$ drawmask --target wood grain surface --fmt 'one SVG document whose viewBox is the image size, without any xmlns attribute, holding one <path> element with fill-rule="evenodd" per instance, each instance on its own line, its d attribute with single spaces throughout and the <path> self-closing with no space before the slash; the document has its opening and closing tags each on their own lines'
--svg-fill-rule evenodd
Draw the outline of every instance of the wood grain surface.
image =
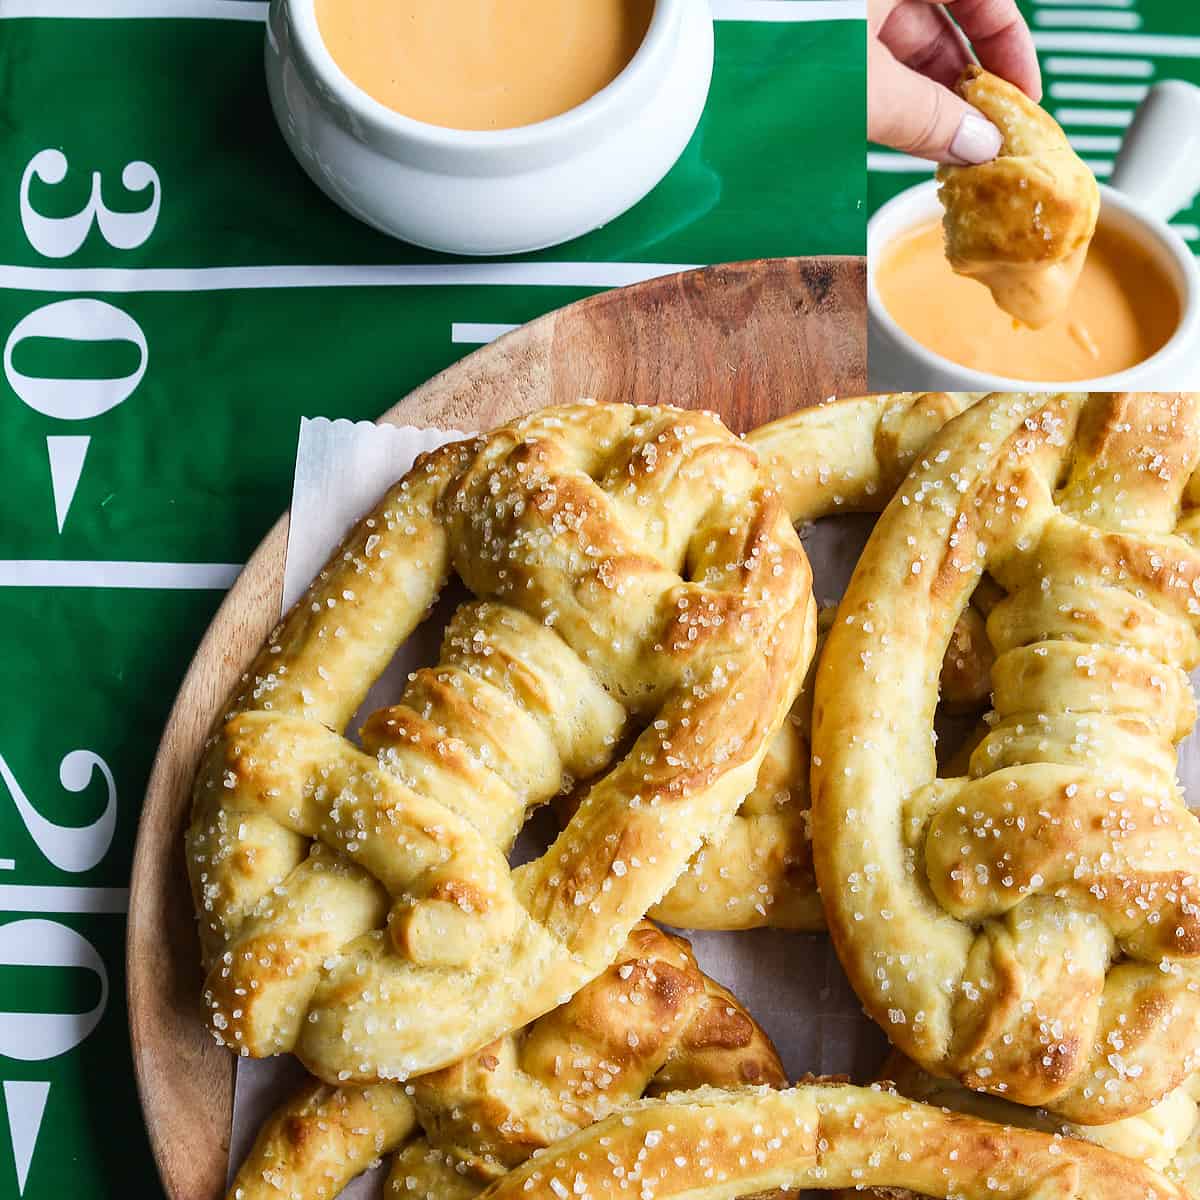
<svg viewBox="0 0 1200 1200">
<path fill-rule="evenodd" d="M 865 264 L 858 257 L 760 260 L 697 270 L 594 296 L 514 331 L 453 365 L 389 409 L 380 422 L 482 430 L 545 405 L 590 398 L 641 403 L 663 402 L 715 410 L 739 433 L 834 394 L 855 395 L 866 390 Z M 269 531 L 222 604 L 196 653 L 166 725 L 145 797 L 133 866 L 127 941 L 127 994 L 135 1071 L 150 1139 L 166 1194 L 173 1200 L 213 1200 L 224 1193 L 235 1059 L 212 1041 L 201 1020 L 199 951 L 183 853 L 191 784 L 204 737 L 233 684 L 279 616 L 288 520 L 285 513 Z"/>
</svg>

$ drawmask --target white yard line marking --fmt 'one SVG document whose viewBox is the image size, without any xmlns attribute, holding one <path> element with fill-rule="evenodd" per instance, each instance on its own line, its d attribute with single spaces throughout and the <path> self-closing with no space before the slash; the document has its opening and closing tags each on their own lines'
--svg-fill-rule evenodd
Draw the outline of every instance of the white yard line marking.
<svg viewBox="0 0 1200 1200">
<path fill-rule="evenodd" d="M 933 162 L 913 156 L 894 152 L 870 151 L 867 155 L 867 169 L 873 171 L 896 173 L 913 172 L 932 173 L 937 165 Z"/>
<path fill-rule="evenodd" d="M 29 17 L 50 18 L 134 19 L 139 18 L 178 18 L 265 21 L 269 4 L 260 0 L 0 0 L 0 19 Z M 804 22 L 866 19 L 865 0 L 712 0 L 713 14 L 716 20 L 763 22 Z M 1094 0 L 1102 4 L 1109 0 Z"/>
<path fill-rule="evenodd" d="M 1122 138 L 1117 136 L 1077 134 L 1069 138 L 1072 147 L 1078 152 L 1086 151 L 1108 153 L 1115 153 L 1120 150 Z"/>
<path fill-rule="evenodd" d="M 867 171 L 886 173 L 911 173 L 932 174 L 936 166 L 933 162 L 916 157 L 895 152 L 869 151 L 867 155 Z M 1088 137 L 1085 135 L 1071 139 L 1076 148 L 1103 152 L 1120 150 L 1120 137 Z M 1105 176 L 1111 174 L 1113 163 L 1110 159 L 1083 159 L 1096 175 Z M 1106 121 L 1105 124 L 1115 124 L 1115 121 Z"/>
<path fill-rule="evenodd" d="M 1112 174 L 1114 164 L 1113 160 L 1101 159 L 1081 158 L 1081 161 L 1091 170 L 1093 174 L 1100 178 L 1106 178 Z"/>
<path fill-rule="evenodd" d="M 1141 27 L 1142 19 L 1140 15 L 1134 12 L 1079 9 L 1041 10 L 1034 12 L 1034 24 L 1043 27 L 1074 28 L 1092 28 L 1118 30 L 1136 30 Z"/>
<path fill-rule="evenodd" d="M 48 560 L 0 560 L 0 587 L 161 589 L 166 590 L 228 590 L 241 571 L 241 564 L 124 561 Z"/>
<path fill-rule="evenodd" d="M 1132 8 L 1135 0 L 1082 0 L 1088 7 L 1095 8 Z M 1081 0 L 1034 0 L 1035 5 L 1043 7 L 1080 7 Z"/>
<path fill-rule="evenodd" d="M 1133 112 L 1128 109 L 1093 109 L 1065 107 L 1054 109 L 1054 117 L 1063 125 L 1098 127 L 1108 126 L 1127 127 L 1132 122 Z"/>
<path fill-rule="evenodd" d="M 1049 94 L 1053 99 L 1068 100 L 1101 101 L 1130 101 L 1139 102 L 1144 99 L 1149 89 L 1148 85 L 1140 84 L 1107 84 L 1080 82 L 1056 82 L 1050 83 Z"/>
<path fill-rule="evenodd" d="M 1171 228 L 1175 230 L 1184 240 L 1190 241 L 1200 239 L 1200 225 L 1184 223 L 1171 223 Z"/>
<path fill-rule="evenodd" d="M 123 914 L 129 910 L 129 888 L 38 885 L 0 885 L 0 913 L 34 913 Z"/>
<path fill-rule="evenodd" d="M 711 0 L 713 17 L 717 20 L 767 22 L 786 22 L 866 19 L 866 0 Z"/>
<path fill-rule="evenodd" d="M 1111 59 L 1052 55 L 1046 57 L 1043 64 L 1047 73 L 1053 75 L 1091 75 L 1115 77 L 1151 79 L 1156 71 L 1152 61 L 1144 59 Z"/>
<path fill-rule="evenodd" d="M 451 342 L 457 344 L 486 344 L 518 327 L 513 324 L 491 323 L 456 323 L 451 326 Z"/>
<path fill-rule="evenodd" d="M 0 266 L 0 288 L 47 292 L 180 292 L 272 288 L 497 285 L 614 288 L 690 269 L 688 264 L 586 262 L 480 262 L 467 263 L 341 266 L 264 266 L 197 268 L 143 268 L 137 269 Z"/>
<path fill-rule="evenodd" d="M 16 863 L 14 859 L 8 858 L 0 858 L 0 870 L 10 871 L 16 869 Z"/>
<path fill-rule="evenodd" d="M 1035 45 L 1039 50 L 1048 51 L 1150 55 L 1165 57 L 1200 57 L 1200 37 L 1146 34 L 1065 32 L 1038 30 L 1033 33 Z"/>
</svg>

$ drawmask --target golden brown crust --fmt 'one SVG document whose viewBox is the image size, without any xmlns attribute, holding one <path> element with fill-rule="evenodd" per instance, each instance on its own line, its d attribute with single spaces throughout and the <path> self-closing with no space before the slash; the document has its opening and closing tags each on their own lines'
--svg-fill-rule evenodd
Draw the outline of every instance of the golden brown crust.
<svg viewBox="0 0 1200 1200">
<path fill-rule="evenodd" d="M 792 522 L 799 525 L 841 512 L 880 512 L 919 453 L 949 420 L 981 399 L 981 393 L 912 392 L 841 399 L 804 409 L 751 431 L 745 441 L 755 449 L 774 482 Z"/>
<path fill-rule="evenodd" d="M 402 1089 L 389 1083 L 362 1089 L 336 1088 L 311 1079 L 264 1123 L 251 1150 L 229 1189 L 228 1200 L 334 1200 L 348 1180 L 363 1172 L 408 1136 L 416 1126 L 416 1111 Z"/>
<path fill-rule="evenodd" d="M 992 674 L 995 658 L 986 630 L 986 621 L 979 609 L 971 605 L 964 609 L 954 627 L 942 663 L 939 683 L 941 703 L 951 712 L 980 711 L 985 707 L 992 690 Z"/>
<path fill-rule="evenodd" d="M 746 929 L 764 926 L 813 931 L 825 927 L 813 872 L 808 821 L 810 802 L 808 781 L 809 745 L 810 675 L 789 717 L 772 738 L 752 790 L 719 838 L 705 843 L 650 915 L 668 924 L 691 929 Z"/>
<path fill-rule="evenodd" d="M 701 844 L 733 815 L 800 686 L 816 638 L 811 576 L 801 545 L 753 452 L 707 413 L 601 404 L 547 410 L 480 437 L 427 454 L 352 533 L 263 648 L 214 731 L 196 782 L 187 853 L 209 969 L 204 996 L 215 1036 L 241 1053 L 260 1056 L 293 1050 L 326 1081 L 366 1083 L 438 1069 L 547 1011 L 599 973 Z M 440 665 L 416 674 L 400 704 L 369 728 L 374 758 L 337 737 L 369 686 L 436 597 L 452 568 L 481 600 L 463 607 L 448 631 Z M 582 774 L 595 777 L 577 814 L 543 858 L 508 873 L 501 840 L 531 808 Z M 625 758 L 611 761 L 630 721 L 643 727 Z M 504 752 L 523 731 L 531 740 L 524 760 Z M 323 846 L 321 871 L 305 860 L 313 845 Z"/>
<path fill-rule="evenodd" d="M 1184 1194 L 1160 1175 L 1139 1164 L 1084 1142 L 993 1124 L 910 1101 L 883 1089 L 812 1083 L 783 1091 L 701 1092 L 639 1103 L 558 1143 L 504 1177 L 483 1194 L 489 1200 L 601 1200 L 639 1194 L 659 1200 L 731 1200 L 771 1188 L 831 1190 L 864 1187 L 894 1188 L 944 1200 L 990 1200 L 998 1195 L 1033 1200 L 1184 1200 Z"/>
<path fill-rule="evenodd" d="M 1092 173 L 1073 150 L 1065 134 L 1051 116 L 1012 84 L 971 65 L 959 80 L 958 91 L 998 127 L 1004 139 L 999 156 L 990 162 L 969 166 L 942 166 L 938 168 L 939 196 L 945 210 L 943 225 L 948 259 L 957 272 L 979 277 L 991 287 L 999 306 L 1036 329 L 1065 309 L 1095 227 L 1099 209 L 1099 189 Z"/>
<path fill-rule="evenodd" d="M 650 915 L 666 923 L 692 929 L 746 929 L 765 925 L 805 931 L 823 931 L 825 923 L 812 865 L 809 778 L 812 678 L 807 679 L 788 721 L 773 738 L 753 789 L 718 841 L 705 845 Z M 790 518 L 797 526 L 847 511 L 880 512 L 917 454 L 949 419 L 981 398 L 976 393 L 901 393 L 840 400 L 802 410 L 749 433 L 745 441 L 758 452 L 778 489 Z M 982 710 L 990 690 L 991 653 L 979 612 L 968 609 L 943 664 L 941 701 L 950 712 Z"/>
<path fill-rule="evenodd" d="M 634 929 L 616 961 L 568 1001 L 518 1033 L 504 1037 L 450 1067 L 402 1084 L 377 1084 L 365 1089 L 308 1083 L 270 1118 L 237 1174 L 228 1200 L 316 1200 L 333 1196 L 375 1159 L 396 1151 L 389 1177 L 391 1195 L 443 1200 L 471 1196 L 536 1151 L 638 1097 L 680 1087 L 762 1085 L 780 1088 L 787 1082 L 773 1045 L 734 996 L 699 970 L 687 942 L 643 921 Z"/>
<path fill-rule="evenodd" d="M 1185 672 L 1198 660 L 1200 562 L 1183 508 L 1200 452 L 1200 396 L 1066 394 L 992 396 L 946 427 L 886 510 L 851 582 L 818 670 L 814 727 L 814 850 L 818 878 L 838 953 L 868 1010 L 904 1052 L 935 1073 L 1093 1125 L 1143 1111 L 1200 1066 L 1200 826 L 1184 806 L 1174 778 L 1175 746 L 1195 716 Z M 937 696 L 937 667 L 957 619 L 985 569 L 1006 592 L 988 616 L 988 635 L 996 651 L 994 715 L 963 779 L 938 780 L 929 732 Z"/>
<path fill-rule="evenodd" d="M 1176 1184 L 1190 1200 L 1200 1196 L 1200 1178 L 1194 1171 L 1195 1158 L 1200 1148 L 1200 1120 L 1195 1095 L 1197 1080 L 1176 1089 L 1144 1113 L 1108 1124 L 1087 1126 L 1065 1122 L 1042 1109 L 1028 1108 L 991 1095 L 969 1090 L 953 1081 L 933 1077 L 900 1054 L 894 1051 L 880 1071 L 881 1079 L 905 1097 L 997 1123 L 1086 1140 L 1155 1170 Z M 865 1197 L 891 1200 L 897 1193 L 879 1189 L 866 1192 Z M 853 1200 L 865 1193 L 847 1191 L 838 1200 Z"/>
</svg>

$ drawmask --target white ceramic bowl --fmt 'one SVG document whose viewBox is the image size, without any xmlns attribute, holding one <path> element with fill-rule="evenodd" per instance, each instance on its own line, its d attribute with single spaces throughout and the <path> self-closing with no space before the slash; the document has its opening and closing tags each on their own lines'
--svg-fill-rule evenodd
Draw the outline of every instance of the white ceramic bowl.
<svg viewBox="0 0 1200 1200">
<path fill-rule="evenodd" d="M 1200 89 L 1176 80 L 1157 85 L 1147 97 L 1127 135 L 1112 176 L 1113 186 L 1101 185 L 1100 223 L 1127 235 L 1144 248 L 1179 294 L 1181 317 L 1175 333 L 1157 354 L 1117 374 L 1066 383 L 1011 378 L 961 366 L 927 349 L 902 329 L 886 310 L 874 279 L 883 251 L 898 235 L 942 216 L 933 180 L 902 192 L 877 211 L 868 223 L 868 380 L 872 391 L 937 390 L 1136 390 L 1200 388 L 1200 272 L 1193 252 L 1166 220 L 1190 200 L 1200 185 Z"/>
<path fill-rule="evenodd" d="M 695 129 L 707 97 L 713 64 L 713 29 L 709 5 L 692 0 L 657 0 L 645 38 L 630 63 L 611 84 L 571 111 L 536 124 L 498 131 L 464 131 L 444 128 L 402 116 L 372 98 L 341 71 L 319 35 L 313 0 L 270 0 L 265 55 L 269 96 L 284 138 L 310 177 L 342 208 L 381 231 L 430 249 L 474 255 L 512 254 L 556 244 L 593 230 L 628 209 L 654 187 L 679 157 Z"/>
</svg>

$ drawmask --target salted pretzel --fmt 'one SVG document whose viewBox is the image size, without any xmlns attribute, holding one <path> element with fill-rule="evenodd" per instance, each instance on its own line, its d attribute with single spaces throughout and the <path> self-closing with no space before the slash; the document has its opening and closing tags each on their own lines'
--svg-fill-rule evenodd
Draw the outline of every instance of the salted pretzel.
<svg viewBox="0 0 1200 1200">
<path fill-rule="evenodd" d="M 769 927 L 806 932 L 821 932 L 827 927 L 812 865 L 810 784 L 812 681 L 812 669 L 785 723 L 772 739 L 754 787 L 719 840 L 705 844 L 694 856 L 667 895 L 650 911 L 654 918 L 683 928 L 728 930 Z M 941 706 L 950 713 L 982 713 L 990 694 L 990 671 L 993 658 L 979 610 L 969 606 L 956 625 L 943 662 L 940 695 Z M 820 610 L 813 669 L 819 663 L 827 630 L 832 623 L 834 607 Z M 562 806 L 567 813 L 573 810 L 569 799 Z"/>
<path fill-rule="evenodd" d="M 810 571 L 798 538 L 751 451 L 710 414 L 599 403 L 551 409 L 429 454 L 360 522 L 259 653 L 214 728 L 196 783 L 186 848 L 208 971 L 203 999 L 217 1040 L 254 1057 L 294 1050 L 312 1073 L 330 1083 L 401 1079 L 445 1066 L 559 1005 L 611 962 L 635 924 L 664 893 L 704 840 L 718 834 L 751 788 L 770 740 L 799 689 L 816 635 Z M 455 572 L 474 596 L 449 622 L 438 666 L 413 674 L 399 704 L 375 713 L 362 729 L 362 751 L 340 733 L 374 681 Z M 576 816 L 542 858 L 510 872 L 505 854 L 528 809 L 581 778 L 592 783 Z"/>
<path fill-rule="evenodd" d="M 908 1100 L 878 1086 L 869 1088 L 814 1082 L 783 1091 L 705 1089 L 698 1093 L 638 1103 L 559 1142 L 506 1175 L 483 1194 L 487 1200 L 734 1200 L 774 1188 L 832 1190 L 851 1188 L 900 1188 L 941 1200 L 1187 1200 L 1183 1192 L 1150 1168 L 1086 1142 L 997 1125 Z"/>
<path fill-rule="evenodd" d="M 809 823 L 809 737 L 811 721 L 811 684 L 805 684 L 787 722 L 772 739 L 754 787 L 720 837 L 705 844 L 651 915 L 668 923 L 690 929 L 742 929 L 763 926 L 810 931 L 823 930 L 825 922 L 813 872 Z M 745 442 L 757 452 L 780 493 L 789 517 L 798 527 L 836 513 L 881 511 L 922 446 L 952 417 L 980 399 L 977 393 L 901 393 L 842 400 L 802 410 L 748 433 Z M 967 609 L 946 656 L 942 703 L 968 709 L 982 707 L 990 690 L 990 652 L 977 611 Z"/>
<path fill-rule="evenodd" d="M 563 1005 L 451 1067 L 415 1079 L 408 1084 L 385 1083 L 359 1088 L 310 1083 L 284 1104 L 265 1125 L 230 1189 L 229 1200 L 328 1200 L 379 1157 L 394 1152 L 387 1192 L 397 1200 L 465 1200 L 542 1148 L 638 1097 L 700 1086 L 786 1085 L 784 1072 L 770 1041 L 734 997 L 699 969 L 687 943 L 644 921 L 634 930 L 614 963 Z"/>
<path fill-rule="evenodd" d="M 1081 1125 L 1064 1122 L 1043 1110 L 1021 1106 L 998 1097 L 967 1089 L 954 1081 L 933 1077 L 899 1053 L 892 1053 L 880 1072 L 882 1080 L 907 1098 L 998 1123 L 1086 1140 L 1156 1170 L 1176 1185 L 1189 1200 L 1200 1200 L 1200 1078 L 1193 1076 L 1144 1113 L 1103 1125 Z M 838 1200 L 917 1200 L 912 1193 L 888 1189 L 869 1189 L 865 1191 L 846 1191 Z"/>
<path fill-rule="evenodd" d="M 1200 551 L 1196 549 L 1200 402 L 1194 394 L 992 395 L 958 417 L 928 446 L 881 518 L 852 578 L 818 671 L 814 706 L 813 833 L 816 873 L 837 951 L 866 1009 L 902 1051 L 932 1072 L 1084 1124 L 1102 1124 L 1142 1112 L 1200 1067 L 1200 825 L 1184 804 L 1175 776 L 1175 744 L 1193 727 L 1194 707 L 1187 672 L 1200 658 Z M 1005 592 L 989 614 L 994 712 L 965 777 L 937 780 L 931 730 L 939 666 L 951 630 L 985 570 Z"/>
<path fill-rule="evenodd" d="M 999 155 L 987 163 L 965 166 L 945 165 L 938 167 L 939 197 L 944 208 L 943 226 L 948 260 L 956 272 L 976 278 L 990 288 L 997 305 L 1033 329 L 1045 326 L 1067 309 L 1097 223 L 1101 195 L 1095 178 L 1054 118 L 1015 86 L 973 64 L 963 71 L 956 90 L 999 128 L 1003 140 Z"/>
</svg>

